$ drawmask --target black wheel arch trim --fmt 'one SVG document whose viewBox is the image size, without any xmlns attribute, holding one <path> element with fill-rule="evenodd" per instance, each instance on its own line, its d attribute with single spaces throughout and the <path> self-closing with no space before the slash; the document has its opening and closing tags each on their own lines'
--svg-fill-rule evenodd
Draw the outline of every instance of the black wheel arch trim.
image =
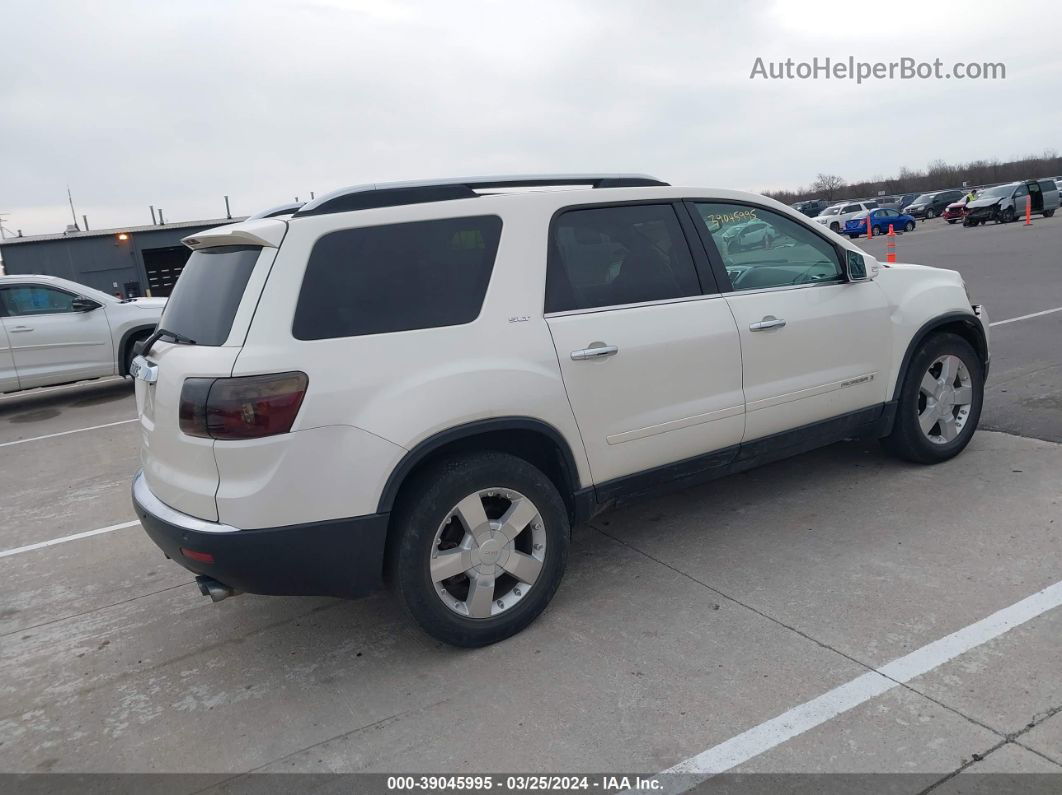
<svg viewBox="0 0 1062 795">
<path fill-rule="evenodd" d="M 959 322 L 971 329 L 977 339 L 976 352 L 979 357 L 986 376 L 989 359 L 988 345 L 984 330 L 979 319 L 975 314 L 956 311 L 935 317 L 923 324 L 913 336 L 908 346 L 901 361 L 892 395 L 893 400 L 899 400 L 901 390 L 906 377 L 909 365 L 914 353 L 926 338 L 936 329 Z"/>
<path fill-rule="evenodd" d="M 123 333 L 119 345 L 117 353 L 117 363 L 119 375 L 127 375 L 125 363 L 127 353 L 130 347 L 134 342 L 133 338 L 143 333 L 151 334 L 156 328 L 156 323 L 151 323 L 132 328 Z"/>
<path fill-rule="evenodd" d="M 378 504 L 378 513 L 386 513 L 391 511 L 398 493 L 407 476 L 425 459 L 440 448 L 457 441 L 495 432 L 508 430 L 531 431 L 542 435 L 554 444 L 561 454 L 561 463 L 568 481 L 566 499 L 571 496 L 577 517 L 585 518 L 587 495 L 592 493 L 592 487 L 584 489 L 580 484 L 576 460 L 569 444 L 560 431 L 547 422 L 529 417 L 512 416 L 479 420 L 452 427 L 424 439 L 407 452 L 392 471 L 386 482 Z"/>
</svg>

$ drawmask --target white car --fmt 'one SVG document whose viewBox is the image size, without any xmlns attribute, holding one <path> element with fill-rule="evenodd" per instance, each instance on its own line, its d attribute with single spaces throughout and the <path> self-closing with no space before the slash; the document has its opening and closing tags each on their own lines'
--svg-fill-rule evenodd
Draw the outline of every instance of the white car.
<svg viewBox="0 0 1062 795">
<path fill-rule="evenodd" d="M 147 533 L 171 559 L 199 575 L 200 590 L 217 601 L 238 592 L 359 596 L 379 588 L 386 572 L 412 616 L 433 636 L 465 647 L 493 643 L 522 629 L 547 606 L 564 573 L 571 527 L 619 501 L 692 485 L 850 437 L 880 438 L 896 454 L 924 464 L 947 460 L 965 448 L 978 422 L 989 361 L 987 316 L 971 303 L 958 272 L 911 265 L 882 266 L 849 242 L 776 201 L 739 191 L 671 186 L 638 175 L 582 175 L 565 177 L 479 179 L 363 186 L 316 199 L 290 216 L 234 223 L 184 239 L 193 250 L 152 342 L 133 363 L 142 436 L 142 470 L 133 481 L 133 503 Z M 728 230 L 756 219 L 773 227 L 763 246 L 727 251 Z M 631 584 L 624 583 L 616 598 L 631 598 Z"/>
<path fill-rule="evenodd" d="M 156 326 L 166 301 L 160 298 L 141 298 L 123 301 L 95 289 L 56 277 L 35 275 L 0 276 L 0 391 L 9 392 L 128 373 L 135 343 L 148 337 Z"/>
<path fill-rule="evenodd" d="M 846 222 L 861 213 L 878 207 L 878 201 L 867 201 L 865 202 L 842 202 L 827 208 L 812 220 L 817 223 L 828 228 L 833 232 L 840 233 L 844 228 Z"/>
</svg>

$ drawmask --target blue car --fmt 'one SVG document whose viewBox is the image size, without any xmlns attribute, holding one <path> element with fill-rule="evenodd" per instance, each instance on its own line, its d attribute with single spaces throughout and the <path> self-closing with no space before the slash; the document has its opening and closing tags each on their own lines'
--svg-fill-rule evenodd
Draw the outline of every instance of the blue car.
<svg viewBox="0 0 1062 795">
<path fill-rule="evenodd" d="M 887 234 L 890 226 L 897 232 L 909 232 L 915 230 L 916 222 L 914 217 L 889 208 L 878 208 L 870 211 L 873 230 L 873 235 Z M 846 221 L 843 233 L 854 239 L 859 237 L 867 232 L 867 212 L 863 212 Z"/>
</svg>

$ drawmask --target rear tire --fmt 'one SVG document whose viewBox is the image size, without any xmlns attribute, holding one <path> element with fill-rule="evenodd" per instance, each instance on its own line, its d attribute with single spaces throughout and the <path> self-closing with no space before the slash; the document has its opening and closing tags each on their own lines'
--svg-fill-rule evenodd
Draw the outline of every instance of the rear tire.
<svg viewBox="0 0 1062 795">
<path fill-rule="evenodd" d="M 1042 216 L 1046 218 L 1048 218 L 1052 217 L 1055 211 L 1055 210 L 1051 209 L 1053 210 L 1047 210 L 1043 211 Z"/>
<path fill-rule="evenodd" d="M 570 534 L 567 508 L 555 485 L 544 473 L 522 459 L 496 451 L 454 456 L 429 466 L 404 488 L 397 507 L 391 532 L 397 534 L 392 559 L 394 582 L 405 608 L 424 631 L 441 641 L 461 647 L 479 647 L 498 642 L 521 631 L 545 609 L 557 589 L 566 566 Z M 512 525 L 503 521 L 512 516 Z"/>
<path fill-rule="evenodd" d="M 880 441 L 887 451 L 900 458 L 917 463 L 930 464 L 943 462 L 959 454 L 968 444 L 977 426 L 983 403 L 984 371 L 980 359 L 967 341 L 955 334 L 941 333 L 932 335 L 922 343 L 911 358 L 900 392 L 894 427 L 890 435 Z"/>
</svg>

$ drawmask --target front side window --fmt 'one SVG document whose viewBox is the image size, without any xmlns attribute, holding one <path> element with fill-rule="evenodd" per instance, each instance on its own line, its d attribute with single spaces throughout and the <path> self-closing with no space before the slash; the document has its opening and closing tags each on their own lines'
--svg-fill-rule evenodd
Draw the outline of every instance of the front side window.
<svg viewBox="0 0 1062 795">
<path fill-rule="evenodd" d="M 293 335 L 301 341 L 348 337 L 458 325 L 472 322 L 480 314 L 501 236 L 502 222 L 497 216 L 475 216 L 346 229 L 325 234 L 315 244 L 309 257 L 295 313 Z"/>
<path fill-rule="evenodd" d="M 0 301 L 7 316 L 27 316 L 73 312 L 72 302 L 76 296 L 66 291 L 41 285 L 21 285 L 0 290 Z"/>
<path fill-rule="evenodd" d="M 673 207 L 669 204 L 619 206 L 572 210 L 561 214 L 552 225 L 546 289 L 545 310 L 551 312 L 622 305 L 700 295 L 700 286 L 690 252 Z"/>
<path fill-rule="evenodd" d="M 703 222 L 718 250 L 734 290 L 749 290 L 843 281 L 843 272 L 837 252 L 833 245 L 802 224 L 773 211 L 758 207 L 725 203 L 695 202 L 696 216 Z M 743 230 L 753 225 L 764 230 L 750 239 Z"/>
</svg>

